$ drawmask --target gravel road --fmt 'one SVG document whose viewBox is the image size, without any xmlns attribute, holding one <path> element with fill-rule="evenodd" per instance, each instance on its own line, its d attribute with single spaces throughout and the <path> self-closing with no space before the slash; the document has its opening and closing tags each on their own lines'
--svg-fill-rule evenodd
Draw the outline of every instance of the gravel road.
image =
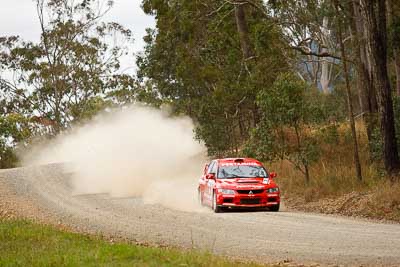
<svg viewBox="0 0 400 267">
<path fill-rule="evenodd" d="M 400 266 L 400 225 L 379 223 L 348 218 L 284 211 L 276 213 L 266 212 L 231 212 L 215 214 L 207 210 L 203 212 L 185 212 L 173 210 L 157 205 L 147 205 L 137 198 L 112 198 L 107 195 L 88 195 L 72 196 L 68 174 L 63 171 L 61 165 L 39 166 L 0 171 L 0 209 L 13 208 L 27 217 L 51 223 L 59 223 L 80 231 L 127 239 L 142 243 L 203 249 L 218 254 L 264 262 L 277 262 L 289 260 L 299 263 L 329 265 L 362 266 Z"/>
</svg>

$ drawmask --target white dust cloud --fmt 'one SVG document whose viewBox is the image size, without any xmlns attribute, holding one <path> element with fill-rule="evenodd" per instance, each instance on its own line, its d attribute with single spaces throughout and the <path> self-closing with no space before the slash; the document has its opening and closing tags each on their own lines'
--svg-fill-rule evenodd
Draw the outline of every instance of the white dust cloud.
<svg viewBox="0 0 400 267">
<path fill-rule="evenodd" d="M 75 194 L 86 194 L 107 193 L 115 197 L 142 197 L 145 203 L 160 204 L 173 208 L 190 211 L 199 209 L 197 203 L 196 186 L 206 159 L 204 146 L 193 138 L 193 123 L 189 117 L 171 117 L 168 112 L 141 106 L 134 106 L 129 108 L 105 113 L 98 116 L 91 122 L 75 130 L 71 133 L 62 135 L 46 145 L 30 153 L 30 164 L 44 164 L 58 162 L 67 162 L 68 169 L 73 173 L 72 182 Z"/>
</svg>

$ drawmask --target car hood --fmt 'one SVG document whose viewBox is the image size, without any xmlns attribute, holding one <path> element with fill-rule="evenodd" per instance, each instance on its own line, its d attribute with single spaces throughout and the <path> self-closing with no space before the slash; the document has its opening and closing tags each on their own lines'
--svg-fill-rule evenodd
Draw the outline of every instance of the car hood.
<svg viewBox="0 0 400 267">
<path fill-rule="evenodd" d="M 275 187 L 277 186 L 273 179 L 269 178 L 233 178 L 231 179 L 217 179 L 217 187 L 223 188 L 236 189 L 264 189 L 268 188 Z"/>
</svg>

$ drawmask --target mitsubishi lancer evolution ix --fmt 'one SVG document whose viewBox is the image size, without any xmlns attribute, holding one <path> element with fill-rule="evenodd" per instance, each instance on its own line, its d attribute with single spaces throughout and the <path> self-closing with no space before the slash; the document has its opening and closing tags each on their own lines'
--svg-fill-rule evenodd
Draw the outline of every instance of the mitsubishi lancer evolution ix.
<svg viewBox="0 0 400 267">
<path fill-rule="evenodd" d="M 203 174 L 199 181 L 198 192 L 199 203 L 211 207 L 214 212 L 219 212 L 226 208 L 264 208 L 271 211 L 279 211 L 280 203 L 280 191 L 274 180 L 276 176 L 275 172 L 268 173 L 261 163 L 255 159 L 245 158 L 227 158 L 223 159 L 216 159 L 205 165 Z"/>
</svg>

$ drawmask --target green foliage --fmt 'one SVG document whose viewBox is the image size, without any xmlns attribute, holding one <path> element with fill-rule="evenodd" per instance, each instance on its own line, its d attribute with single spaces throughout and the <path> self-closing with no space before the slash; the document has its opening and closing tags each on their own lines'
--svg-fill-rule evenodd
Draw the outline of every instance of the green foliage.
<svg viewBox="0 0 400 267">
<path fill-rule="evenodd" d="M 112 1 L 107 2 L 106 6 L 100 7 L 99 1 L 43 0 L 36 0 L 38 19 L 42 28 L 40 42 L 36 43 L 22 41 L 15 37 L 0 37 L 0 70 L 5 74 L 0 77 L 0 90 L 3 94 L 2 99 L 18 106 L 18 113 L 28 116 L 37 116 L 52 121 L 51 127 L 54 134 L 68 127 L 73 123 L 91 116 L 101 109 L 110 104 L 107 99 L 110 93 L 133 97 L 134 80 L 130 76 L 118 73 L 120 66 L 119 58 L 127 51 L 125 47 L 119 44 L 113 46 L 106 40 L 111 38 L 120 40 L 121 44 L 131 42 L 131 32 L 114 22 L 106 23 L 99 21 L 102 17 L 111 7 Z M 117 98 L 113 98 L 119 103 Z"/>
<path fill-rule="evenodd" d="M 309 165 L 318 159 L 320 151 L 315 132 L 318 128 L 318 126 L 324 119 L 324 112 L 319 103 L 309 95 L 310 89 L 308 85 L 297 77 L 290 73 L 286 73 L 279 76 L 271 88 L 261 91 L 258 97 L 258 105 L 260 106 L 262 114 L 262 120 L 254 131 L 246 151 L 255 156 L 263 160 L 288 160 L 305 175 L 307 183 L 309 179 Z"/>
<path fill-rule="evenodd" d="M 379 125 L 375 125 L 373 129 L 372 136 L 372 140 L 370 140 L 370 147 L 371 159 L 376 162 L 380 162 L 382 161 L 383 151 L 383 142 L 381 132 Z M 395 122 L 396 136 L 398 144 L 398 148 L 400 152 L 400 97 L 398 96 L 394 96 L 393 99 L 394 116 Z"/>
<path fill-rule="evenodd" d="M 336 124 L 332 124 L 334 125 L 329 125 L 320 129 L 319 133 L 319 137 L 322 141 L 324 143 L 331 145 L 339 145 L 339 138 L 338 125 Z"/>
<path fill-rule="evenodd" d="M 66 129 L 75 124 L 87 121 L 100 111 L 112 105 L 121 105 L 133 102 L 140 95 L 141 87 L 134 78 L 130 75 L 120 73 L 120 57 L 128 52 L 126 45 L 130 45 L 132 40 L 130 31 L 113 22 L 102 22 L 102 18 L 112 6 L 112 1 L 101 4 L 99 0 L 90 1 L 86 0 L 73 1 L 69 0 L 35 0 L 37 7 L 38 21 L 42 30 L 39 43 L 26 42 L 14 36 L 0 37 L 0 145 L 1 167 L 9 167 L 15 165 L 16 158 L 13 151 L 19 143 L 26 144 L 30 135 L 54 135 Z"/>
<path fill-rule="evenodd" d="M 18 143 L 23 146 L 23 142 L 27 140 L 31 137 L 32 133 L 32 129 L 28 120 L 24 116 L 14 113 L 6 115 L 1 114 L 0 119 L 0 168 L 8 168 L 15 167 L 17 163 L 17 158 L 14 152 L 14 149 Z"/>
<path fill-rule="evenodd" d="M 330 94 L 325 95 L 319 94 L 314 95 L 314 101 L 320 102 L 322 108 L 326 119 L 330 122 L 341 122 L 346 120 L 348 115 L 347 109 L 347 105 L 345 88 L 344 84 L 337 84 Z M 355 98 L 355 102 L 359 101 Z"/>
<path fill-rule="evenodd" d="M 259 121 L 259 111 L 256 105 L 256 97 L 259 91 L 274 81 L 277 73 L 288 68 L 283 52 L 282 33 L 278 27 L 264 15 L 262 11 L 250 5 L 246 6 L 247 21 L 254 58 L 249 60 L 244 60 L 240 45 L 234 13 L 234 6 L 221 0 L 215 1 L 175 1 L 170 3 L 149 0 L 143 2 L 144 10 L 150 14 L 157 14 L 157 31 L 149 30 L 145 38 L 146 46 L 144 54 L 139 57 L 137 61 L 139 68 L 138 76 L 144 82 L 150 83 L 164 102 L 171 103 L 176 113 L 185 113 L 192 117 L 197 124 L 196 131 L 196 136 L 204 141 L 209 150 L 209 154 L 215 156 L 237 155 L 249 135 L 249 131 Z"/>
<path fill-rule="evenodd" d="M 76 122 L 82 123 L 88 121 L 101 111 L 105 109 L 107 107 L 112 106 L 112 102 L 110 100 L 106 100 L 103 98 L 99 96 L 95 97 L 93 97 L 87 100 L 83 106 L 81 103 L 75 105 L 71 105 L 70 110 L 71 110 L 71 114 L 75 119 Z"/>
<path fill-rule="evenodd" d="M 371 159 L 377 162 L 379 162 L 382 160 L 383 150 L 383 142 L 381 134 L 380 127 L 374 127 L 371 137 L 372 141 L 371 139 L 370 143 Z"/>
</svg>

